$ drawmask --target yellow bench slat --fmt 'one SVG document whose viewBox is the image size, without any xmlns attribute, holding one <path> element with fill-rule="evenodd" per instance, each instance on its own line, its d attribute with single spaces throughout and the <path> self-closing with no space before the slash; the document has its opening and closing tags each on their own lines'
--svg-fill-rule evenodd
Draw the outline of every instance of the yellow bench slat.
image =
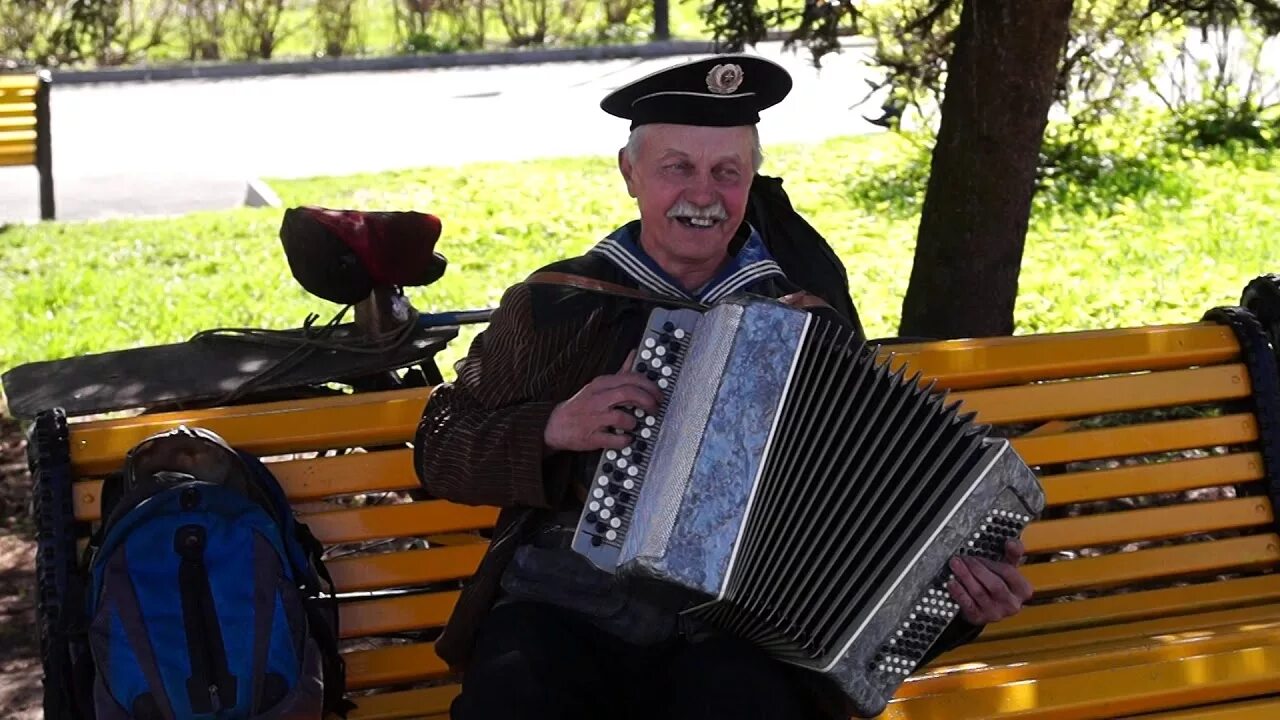
<svg viewBox="0 0 1280 720">
<path fill-rule="evenodd" d="M 17 147 L 34 146 L 38 135 L 34 129 L 22 129 L 20 130 L 0 130 L 0 147 L 6 147 L 10 148 Z"/>
<path fill-rule="evenodd" d="M 1185 710 L 1142 715 L 1142 720 L 1273 720 L 1280 715 L 1280 697 L 1273 696 L 1265 698 L 1209 707 L 1202 706 Z"/>
<path fill-rule="evenodd" d="M 1175 369 L 1224 363 L 1237 359 L 1240 353 L 1238 342 L 1228 327 L 1198 323 L 1190 324 L 972 340 L 959 340 L 887 346 L 880 351 L 882 356 L 892 355 L 891 366 L 895 369 L 904 363 L 928 377 L 937 378 L 940 386 L 954 389 L 1015 384 L 1040 380 L 1152 370 Z"/>
<path fill-rule="evenodd" d="M 36 103 L 28 99 L 6 98 L 0 98 L 0 117 L 7 118 L 29 118 L 34 120 L 36 113 Z"/>
<path fill-rule="evenodd" d="M 469 506 L 438 500 L 304 514 L 300 516 L 319 540 L 327 545 L 376 539 L 406 537 L 419 537 L 435 533 L 447 533 L 493 527 L 499 510 L 486 506 Z"/>
<path fill-rule="evenodd" d="M 379 553 L 371 555 L 336 558 L 325 562 L 338 590 L 343 593 L 415 586 L 430 583 L 468 577 L 475 571 L 487 548 L 487 543 L 461 546 Z"/>
<path fill-rule="evenodd" d="M 1038 596 L 1063 593 L 1072 591 L 1120 586 L 1125 584 L 1204 573 L 1251 569 L 1273 566 L 1280 561 L 1280 538 L 1271 533 L 1265 534 L 1175 546 L 1145 549 L 1124 553 L 1028 565 L 1023 568 Z"/>
<path fill-rule="evenodd" d="M 1159 422 L 1014 439 L 1012 444 L 1024 461 L 1033 466 L 1128 456 L 1252 442 L 1258 438 L 1256 421 L 1250 413 L 1216 417 Z"/>
<path fill-rule="evenodd" d="M 130 418 L 74 423 L 71 428 L 70 453 L 75 473 L 80 476 L 102 475 L 116 469 L 129 449 L 150 435 L 182 424 L 205 427 L 218 433 L 231 444 L 261 456 L 277 455 L 323 449 L 391 445 L 411 441 L 431 388 L 410 389 L 352 395 L 336 398 L 314 398 L 292 401 L 142 415 Z"/>
<path fill-rule="evenodd" d="M 339 606 L 341 636 L 345 639 L 444 626 L 460 594 L 456 591 L 437 593 L 406 595 L 396 597 L 348 601 Z"/>
<path fill-rule="evenodd" d="M 0 166 L 19 166 L 34 165 L 36 161 L 36 151 L 34 146 L 21 148 L 11 147 L 0 147 Z"/>
<path fill-rule="evenodd" d="M 461 689 L 457 684 L 363 696 L 353 699 L 356 707 L 348 713 L 347 720 L 399 720 L 407 718 L 431 717 L 437 715 L 447 719 L 450 705 Z"/>
<path fill-rule="evenodd" d="M 347 689 L 358 690 L 426 680 L 448 676 L 450 671 L 446 663 L 437 656 L 433 643 L 413 643 L 393 645 L 376 649 L 347 652 L 342 655 L 347 667 Z"/>
<path fill-rule="evenodd" d="M 363 453 L 353 453 L 332 457 L 290 460 L 269 463 L 268 467 L 276 477 L 291 501 L 303 502 L 335 496 L 374 492 L 406 490 L 420 487 L 412 463 L 412 449 L 391 450 Z M 95 521 L 100 518 L 101 480 L 77 482 L 73 491 L 76 519 L 83 521 Z"/>
<path fill-rule="evenodd" d="M 468 545 L 484 543 L 488 543 L 488 540 L 474 533 L 449 533 L 437 535 L 431 535 L 426 538 L 429 543 L 433 546 L 447 546 Z"/>
<path fill-rule="evenodd" d="M 1117 667 L 1072 675 L 1024 681 L 966 691 L 912 698 L 893 703 L 883 715 L 884 720 L 987 719 L 998 715 L 1003 718 L 1103 718 L 1212 702 L 1271 692 L 1280 685 L 1280 645 L 1260 645 L 1224 653 L 1161 661 L 1143 665 Z"/>
<path fill-rule="evenodd" d="M 0 90 L 0 106 L 6 105 L 27 104 L 35 105 L 36 96 L 36 92 L 33 88 L 28 90 Z M 33 110 L 31 114 L 35 114 Z"/>
<path fill-rule="evenodd" d="M 37 88 L 39 83 L 39 77 L 34 75 L 0 74 L 0 90 L 7 91 L 24 89 L 33 90 Z"/>
<path fill-rule="evenodd" d="M 328 497 L 366 493 L 406 490 L 420 487 L 413 465 L 412 449 L 400 449 L 346 454 L 332 457 L 292 460 L 273 463 L 267 465 L 278 478 L 291 500 L 300 501 L 316 500 Z"/>
<path fill-rule="evenodd" d="M 35 133 L 36 120 L 34 116 L 7 116 L 0 113 L 0 132 L 29 131 Z"/>
<path fill-rule="evenodd" d="M 1243 625 L 1260 627 L 1280 623 L 1280 605 L 1270 604 L 1184 615 L 1097 627 L 1084 628 L 1056 633 L 1050 636 L 1038 635 L 966 644 L 938 657 L 933 664 L 940 671 L 946 667 L 973 663 L 996 664 L 1031 661 L 1035 659 L 1077 654 L 1091 647 L 1157 637 L 1169 638 L 1186 633 L 1208 633 L 1211 629 Z"/>
<path fill-rule="evenodd" d="M 1113 469 L 1085 471 L 1042 477 L 1041 483 L 1046 495 L 1047 504 L 1053 506 L 1135 496 L 1176 492 L 1208 487 L 1243 484 L 1259 480 L 1264 476 L 1261 454 L 1250 452 L 1215 457 L 1181 460 L 1131 466 Z"/>
<path fill-rule="evenodd" d="M 1029 554 L 1071 549 L 1115 545 L 1134 541 L 1168 539 L 1198 533 L 1260 526 L 1274 521 L 1270 501 L 1264 497 L 1244 497 L 1210 502 L 1196 502 L 1107 513 L 1094 513 L 1073 517 L 1032 523 L 1024 532 L 1023 541 Z"/>
<path fill-rule="evenodd" d="M 1091 416 L 1105 413 L 1210 402 L 1248 397 L 1251 391 L 1247 368 L 1240 363 L 1222 366 L 1083 380 L 1074 380 L 1016 387 L 958 392 L 951 396 L 964 402 L 964 410 L 978 413 L 978 422 L 996 424 Z"/>
<path fill-rule="evenodd" d="M 1212 581 L 1198 584 L 1025 607 L 1018 615 L 986 627 L 979 639 L 986 641 L 1150 619 L 1158 617 L 1191 614 L 1280 601 L 1280 575 L 1270 574 L 1261 576 Z"/>
<path fill-rule="evenodd" d="M 904 698 L 966 690 L 1015 682 L 1089 672 L 1110 667 L 1138 665 L 1199 655 L 1219 653 L 1255 646 L 1260 643 L 1280 645 L 1280 621 L 1250 622 L 1207 628 L 1197 628 L 1195 632 L 1160 635 L 1142 635 L 1094 645 L 1063 648 L 1049 647 L 1043 653 L 1010 656 L 1006 659 L 988 663 L 977 671 L 947 673 L 942 667 L 939 673 L 911 678 L 898 692 L 897 697 Z"/>
</svg>

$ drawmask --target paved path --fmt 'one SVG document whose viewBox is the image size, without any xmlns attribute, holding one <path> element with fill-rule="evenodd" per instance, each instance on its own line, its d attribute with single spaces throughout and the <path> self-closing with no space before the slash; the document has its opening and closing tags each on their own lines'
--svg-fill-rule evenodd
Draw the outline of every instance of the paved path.
<svg viewBox="0 0 1280 720">
<path fill-rule="evenodd" d="M 625 139 L 627 124 L 598 110 L 599 100 L 611 89 L 682 58 L 649 59 L 220 80 L 191 80 L 129 84 L 103 84 L 54 87 L 52 106 L 56 194 L 60 220 L 136 215 L 163 215 L 242 204 L 249 179 L 259 177 L 305 177 L 466 162 L 614 152 Z M 797 86 L 786 102 L 768 112 L 760 127 L 765 145 L 873 130 L 861 116 L 876 114 L 877 102 L 853 107 L 866 94 L 864 50 L 852 45 L 841 55 L 826 58 L 821 72 L 812 68 L 806 51 L 784 53 L 779 42 L 760 45 L 757 52 L 780 61 L 792 71 Z M 0 168 L 0 222 L 36 219 L 38 211 L 34 168 Z"/>
</svg>

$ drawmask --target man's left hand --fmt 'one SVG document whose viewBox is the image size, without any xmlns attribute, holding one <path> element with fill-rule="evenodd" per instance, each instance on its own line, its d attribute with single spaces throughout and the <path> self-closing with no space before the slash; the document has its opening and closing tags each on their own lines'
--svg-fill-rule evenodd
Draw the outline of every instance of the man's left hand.
<svg viewBox="0 0 1280 720">
<path fill-rule="evenodd" d="M 949 592 L 960 606 L 962 617 L 971 624 L 983 625 L 995 622 L 1017 614 L 1034 593 L 1031 584 L 1018 568 L 1023 558 L 1025 550 L 1021 542 L 1015 539 L 1006 543 L 1004 561 L 998 562 L 972 556 L 956 556 L 951 559 L 950 566 L 955 577 L 949 584 Z"/>
</svg>

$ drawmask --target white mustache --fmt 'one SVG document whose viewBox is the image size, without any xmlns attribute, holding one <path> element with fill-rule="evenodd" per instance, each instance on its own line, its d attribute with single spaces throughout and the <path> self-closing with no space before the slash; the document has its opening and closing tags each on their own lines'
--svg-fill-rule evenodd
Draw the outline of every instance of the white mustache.
<svg viewBox="0 0 1280 720">
<path fill-rule="evenodd" d="M 681 199 L 667 213 L 668 218 L 684 217 L 689 218 L 702 218 L 714 220 L 725 220 L 729 217 L 722 203 L 718 202 L 705 208 L 701 208 Z"/>
</svg>

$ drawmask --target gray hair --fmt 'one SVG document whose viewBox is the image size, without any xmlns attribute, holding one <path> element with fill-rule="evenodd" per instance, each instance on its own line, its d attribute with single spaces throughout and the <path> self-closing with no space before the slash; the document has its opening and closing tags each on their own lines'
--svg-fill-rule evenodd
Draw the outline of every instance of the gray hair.
<svg viewBox="0 0 1280 720">
<path fill-rule="evenodd" d="M 648 125 L 642 125 L 631 131 L 624 150 L 628 159 L 632 164 L 636 164 L 642 139 L 642 132 L 647 129 Z M 763 153 L 757 126 L 751 124 L 752 146 L 752 172 L 758 172 L 763 163 Z"/>
</svg>

